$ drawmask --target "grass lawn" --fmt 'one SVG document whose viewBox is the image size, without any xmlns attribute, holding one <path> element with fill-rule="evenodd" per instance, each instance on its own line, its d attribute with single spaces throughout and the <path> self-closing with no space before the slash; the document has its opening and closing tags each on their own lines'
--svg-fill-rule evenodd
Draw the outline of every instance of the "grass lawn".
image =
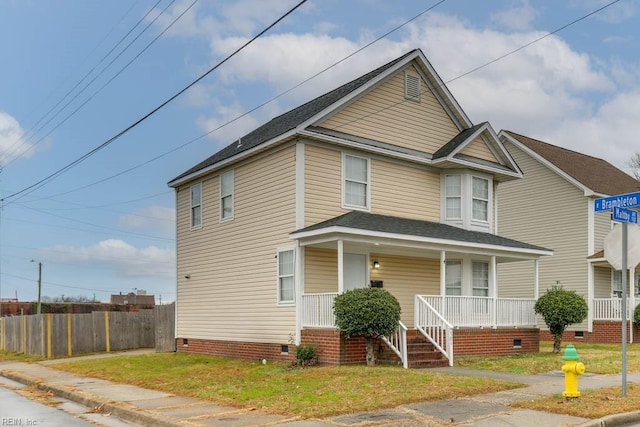
<svg viewBox="0 0 640 427">
<path fill-rule="evenodd" d="M 397 367 L 377 366 L 371 369 L 364 366 L 326 366 L 301 369 L 292 369 L 288 363 L 269 363 L 265 365 L 249 361 L 183 353 L 160 353 L 137 356 L 128 356 L 61 363 L 50 366 L 58 369 L 84 375 L 182 395 L 211 400 L 219 404 L 242 408 L 254 408 L 265 412 L 308 418 L 394 407 L 402 404 L 459 397 L 492 392 L 518 387 L 516 383 L 473 377 L 463 377 L 416 370 L 407 370 Z"/>
<path fill-rule="evenodd" d="M 455 358 L 455 366 L 504 372 L 528 374 L 542 373 L 561 369 L 563 363 L 562 358 L 565 345 L 570 342 L 562 342 L 563 350 L 558 354 L 552 354 L 552 342 L 541 342 L 539 353 L 527 354 L 515 356 L 485 356 L 461 357 Z M 621 373 L 621 344 L 598 344 L 577 342 L 573 341 L 578 353 L 581 362 L 585 364 L 587 372 L 602 374 L 608 374 Z M 627 372 L 640 372 L 640 344 L 627 344 Z"/>
<path fill-rule="evenodd" d="M 20 353 L 16 353 L 5 351 L 0 351 L 0 361 L 15 361 L 28 363 L 31 362 L 35 362 L 45 360 L 45 358 L 38 356 L 30 356 Z"/>
<path fill-rule="evenodd" d="M 523 401 L 511 404 L 511 406 L 562 414 L 578 416 L 593 419 L 615 414 L 627 412 L 636 411 L 640 408 L 640 386 L 636 386 L 632 383 L 628 383 L 627 390 L 627 397 L 622 399 L 621 387 L 612 387 L 603 389 L 587 390 L 581 390 L 581 397 L 573 399 L 566 399 L 560 394 L 544 398 L 531 401 Z"/>
</svg>

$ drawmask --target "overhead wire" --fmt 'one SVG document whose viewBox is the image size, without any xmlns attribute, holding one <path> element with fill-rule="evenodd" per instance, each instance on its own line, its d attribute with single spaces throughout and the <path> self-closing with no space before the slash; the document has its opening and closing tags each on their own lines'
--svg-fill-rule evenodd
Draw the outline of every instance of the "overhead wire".
<svg viewBox="0 0 640 427">
<path fill-rule="evenodd" d="M 56 115 L 39 128 L 38 125 L 68 97 L 86 78 L 92 74 L 95 70 L 147 17 L 162 0 L 157 0 L 156 4 L 150 8 L 144 16 L 140 18 L 136 24 L 123 36 L 120 39 L 94 66 L 70 89 L 45 113 L 22 135 L 15 140 L 3 153 L 3 157 L 0 161 L 4 159 L 10 158 L 12 154 L 27 143 L 45 126 L 62 111 L 66 106 L 61 109 Z M 96 78 L 103 74 L 108 67 L 104 67 L 96 77 Z M 75 95 L 74 99 L 84 91 L 89 86 L 85 86 L 82 90 Z M 127 14 L 131 11 L 137 2 L 132 5 Z M 14 151 L 14 148 L 21 140 L 22 142 Z M 108 35 L 97 45 L 104 41 Z M 25 153 L 21 153 L 18 157 L 22 156 Z M 91 53 L 98 47 L 96 46 Z M 109 34 L 113 31 L 113 27 Z M 125 51 L 121 51 L 120 55 Z"/>
<path fill-rule="evenodd" d="M 194 2 L 180 15 L 173 20 L 171 24 L 142 49 L 138 54 L 96 91 L 87 98 L 70 113 L 66 116 L 45 134 L 24 150 L 5 164 L 5 168 L 20 158 L 27 152 L 44 140 L 62 125 L 65 123 L 87 104 L 125 70 L 178 20 L 199 0 L 194 0 Z M 96 75 L 61 108 L 40 127 L 37 131 L 39 131 L 56 118 L 61 113 L 101 76 L 123 54 L 154 24 L 159 17 L 163 15 L 176 0 L 171 0 L 160 13 L 145 26 L 120 52 Z M 147 14 L 138 22 L 142 22 L 146 17 L 155 8 L 155 4 Z M 31 139 L 29 137 L 23 145 Z M 135 26 L 127 35 L 135 29 Z M 162 0 L 158 0 L 157 4 Z M 116 45 L 112 50 L 118 46 Z"/>
<path fill-rule="evenodd" d="M 306 2 L 308 0 L 301 0 L 292 8 L 252 38 L 243 44 L 224 59 L 219 62 L 186 86 L 146 114 L 110 138 L 80 157 L 35 183 L 28 186 L 3 198 L 6 204 L 10 204 L 9 200 L 23 194 L 28 194 L 40 188 L 93 155 L 103 149 L 146 120 L 206 77 L 241 51 L 283 20 Z"/>
</svg>

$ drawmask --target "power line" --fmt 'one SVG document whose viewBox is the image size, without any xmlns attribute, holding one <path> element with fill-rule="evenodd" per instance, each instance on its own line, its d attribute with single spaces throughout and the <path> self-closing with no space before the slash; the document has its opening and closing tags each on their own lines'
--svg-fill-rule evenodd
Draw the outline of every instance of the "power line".
<svg viewBox="0 0 640 427">
<path fill-rule="evenodd" d="M 97 185 L 115 178 L 130 172 L 151 163 L 190 145 L 225 127 L 250 114 L 287 94 L 334 67 L 350 58 L 408 24 L 446 1 L 447 0 L 441 0 L 433 5 L 423 10 L 409 19 L 378 37 L 374 40 L 364 45 L 338 61 L 305 79 L 293 86 L 277 95 L 250 109 L 230 120 L 170 150 L 129 168 L 94 182 L 60 193 L 56 194 L 50 197 L 58 197 L 82 190 Z"/>
<path fill-rule="evenodd" d="M 158 0 L 154 6 L 148 10 L 146 14 L 122 37 L 72 88 L 68 90 L 58 102 L 45 113 L 20 137 L 13 142 L 3 154 L 4 159 L 9 158 L 12 153 L 24 145 L 55 117 L 48 121 L 41 127 L 37 128 L 29 137 L 25 137 L 35 128 L 54 110 L 92 73 L 138 26 L 154 9 L 162 0 Z M 115 25 L 93 49 L 87 56 L 85 60 L 102 44 L 115 28 Z M 133 4 L 119 22 L 125 18 L 139 1 Z M 72 99 L 74 99 L 85 90 L 86 86 Z M 14 151 L 14 147 L 22 140 L 23 142 Z M 106 69 L 105 67 L 98 76 L 102 74 Z M 18 157 L 22 156 L 25 153 L 21 153 Z M 122 51 L 118 56 L 123 53 Z"/>
<path fill-rule="evenodd" d="M 137 126 L 195 85 L 238 53 L 250 44 L 267 32 L 305 3 L 308 0 L 302 0 L 279 18 L 245 43 L 228 56 L 178 92 L 126 128 L 82 156 L 44 178 L 4 198 L 3 200 L 9 200 L 21 194 L 33 192 L 80 163 L 106 147 Z"/>
<path fill-rule="evenodd" d="M 84 101 L 62 120 L 59 122 L 44 135 L 40 137 L 37 141 L 18 155 L 5 164 L 5 168 L 21 157 L 33 147 L 37 145 L 72 117 L 106 87 L 125 70 L 160 37 L 195 4 L 199 0 L 194 0 L 194 2 L 181 14 L 173 20 L 171 24 L 142 49 L 136 56 L 123 67 L 108 81 Z M 95 76 L 42 126 L 38 130 L 38 131 L 48 124 L 54 119 L 63 111 L 81 94 L 119 58 L 151 26 L 176 0 L 172 0 L 154 19 L 150 21 L 144 29 L 130 42 Z"/>
</svg>

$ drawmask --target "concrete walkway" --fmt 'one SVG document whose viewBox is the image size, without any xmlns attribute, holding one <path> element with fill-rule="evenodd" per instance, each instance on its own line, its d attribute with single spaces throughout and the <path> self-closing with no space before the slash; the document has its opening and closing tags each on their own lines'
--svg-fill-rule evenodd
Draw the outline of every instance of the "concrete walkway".
<svg viewBox="0 0 640 427">
<path fill-rule="evenodd" d="M 249 409 L 240 409 L 218 405 L 208 401 L 180 396 L 63 372 L 47 366 L 51 364 L 65 362 L 59 359 L 40 363 L 0 362 L 0 375 L 23 384 L 33 385 L 61 397 L 140 425 L 159 426 L 282 426 L 293 427 L 340 426 L 454 426 L 502 426 L 535 427 L 579 425 L 583 427 L 633 425 L 640 425 L 640 411 L 596 420 L 515 408 L 508 406 L 512 402 L 531 399 L 561 393 L 564 388 L 564 377 L 560 371 L 536 375 L 520 375 L 456 368 L 438 368 L 431 371 L 451 374 L 488 377 L 524 383 L 526 387 L 511 390 L 459 399 L 436 401 L 403 405 L 396 408 L 370 412 L 344 415 L 322 419 L 303 420 L 279 415 L 272 415 Z M 586 374 L 580 377 L 580 389 L 597 389 L 621 384 L 620 375 L 600 375 Z M 153 349 L 79 357 L 72 360 L 150 353 Z M 628 382 L 640 382 L 640 373 L 628 374 Z"/>
</svg>

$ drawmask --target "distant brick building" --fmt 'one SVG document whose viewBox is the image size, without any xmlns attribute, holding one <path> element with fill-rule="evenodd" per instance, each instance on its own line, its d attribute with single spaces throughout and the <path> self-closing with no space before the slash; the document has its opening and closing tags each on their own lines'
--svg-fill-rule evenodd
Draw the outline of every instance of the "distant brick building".
<svg viewBox="0 0 640 427">
<path fill-rule="evenodd" d="M 155 307 L 155 296 L 146 294 L 146 291 L 138 290 L 138 293 L 131 292 L 127 294 L 112 294 L 110 298 L 110 303 L 117 305 L 130 305 L 150 307 Z"/>
</svg>

